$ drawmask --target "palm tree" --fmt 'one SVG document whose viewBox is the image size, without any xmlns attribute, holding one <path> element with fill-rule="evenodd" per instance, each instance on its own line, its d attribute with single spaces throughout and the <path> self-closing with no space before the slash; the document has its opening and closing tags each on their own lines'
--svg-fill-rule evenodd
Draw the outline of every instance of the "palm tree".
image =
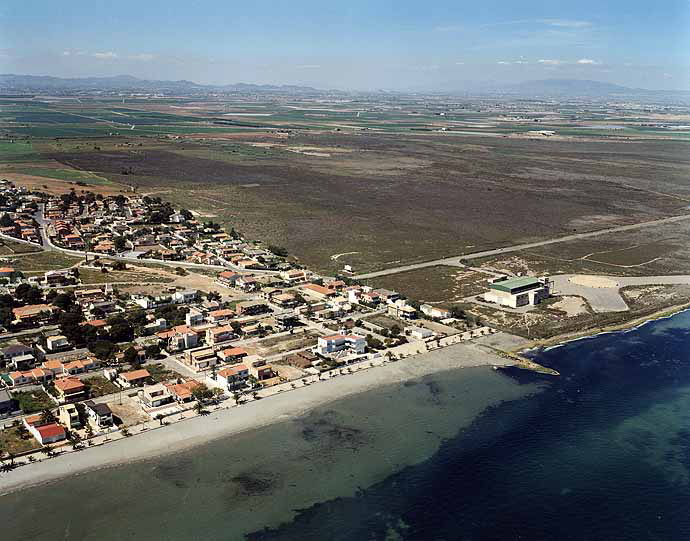
<svg viewBox="0 0 690 541">
<path fill-rule="evenodd" d="M 53 448 L 48 445 L 46 445 L 41 448 L 40 452 L 41 452 L 46 455 L 47 458 L 51 458 L 54 454 Z"/>
<path fill-rule="evenodd" d="M 163 424 L 164 416 L 165 415 L 159 414 L 155 417 L 158 421 L 159 419 L 160 426 L 164 425 Z"/>
<path fill-rule="evenodd" d="M 257 391 L 253 391 L 252 394 L 252 396 L 254 400 L 258 400 L 259 399 L 259 395 Z"/>
<path fill-rule="evenodd" d="M 50 408 L 45 408 L 42 412 L 40 418 L 41 425 L 42 424 L 50 424 L 55 422 L 56 418 L 54 414 Z"/>
<path fill-rule="evenodd" d="M 232 396 L 233 400 L 234 400 L 236 405 L 239 405 L 240 401 L 242 395 L 240 393 L 234 392 Z"/>
<path fill-rule="evenodd" d="M 194 407 L 195 410 L 197 414 L 202 414 L 202 413 L 204 410 L 203 405 L 201 402 L 197 401 Z"/>
</svg>

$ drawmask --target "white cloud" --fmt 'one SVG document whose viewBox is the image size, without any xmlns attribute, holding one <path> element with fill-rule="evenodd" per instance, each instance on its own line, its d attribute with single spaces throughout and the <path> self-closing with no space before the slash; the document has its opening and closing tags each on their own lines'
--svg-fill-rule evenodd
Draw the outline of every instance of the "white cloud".
<svg viewBox="0 0 690 541">
<path fill-rule="evenodd" d="M 555 59 L 541 59 L 537 61 L 539 62 L 538 63 L 545 65 L 551 66 L 555 66 L 563 64 L 563 61 Z"/>
<path fill-rule="evenodd" d="M 554 19 L 544 19 L 539 22 L 552 26 L 566 28 L 571 28 L 575 29 L 580 28 L 586 28 L 592 26 L 592 23 L 588 21 L 578 20 Z"/>
<path fill-rule="evenodd" d="M 598 61 L 592 59 L 582 58 L 584 59 L 580 59 L 575 63 L 582 65 L 600 65 L 601 63 L 602 62 Z"/>
<path fill-rule="evenodd" d="M 460 66 L 465 65 L 465 62 L 456 62 L 455 64 Z"/>
<path fill-rule="evenodd" d="M 150 61 L 156 58 L 155 55 L 147 53 L 139 53 L 141 54 L 132 55 L 128 57 L 129 59 L 143 61 Z"/>
<path fill-rule="evenodd" d="M 510 62 L 504 61 L 498 61 L 497 64 L 500 65 L 510 65 Z"/>
<path fill-rule="evenodd" d="M 62 56 L 70 56 L 71 54 L 71 52 L 67 50 L 66 50 L 62 52 Z"/>
<path fill-rule="evenodd" d="M 118 58 L 118 54 L 112 51 L 108 51 L 106 52 L 96 52 L 91 55 L 95 58 L 102 59 L 113 59 Z"/>
<path fill-rule="evenodd" d="M 529 64 L 529 62 L 525 60 L 517 60 L 513 63 L 521 65 L 528 64 Z"/>
<path fill-rule="evenodd" d="M 667 73 L 663 73 L 663 77 L 667 79 L 670 79 L 674 77 L 671 74 Z"/>
<path fill-rule="evenodd" d="M 321 65 L 313 64 L 305 64 L 296 66 L 298 69 L 320 69 L 321 67 Z"/>
</svg>

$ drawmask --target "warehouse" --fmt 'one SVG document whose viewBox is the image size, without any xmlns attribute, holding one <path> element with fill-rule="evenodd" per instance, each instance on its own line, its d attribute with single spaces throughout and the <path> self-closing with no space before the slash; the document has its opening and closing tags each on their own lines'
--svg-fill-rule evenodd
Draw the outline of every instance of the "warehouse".
<svg viewBox="0 0 690 541">
<path fill-rule="evenodd" d="M 515 308 L 522 306 L 539 304 L 544 299 L 549 297 L 549 283 L 547 278 L 521 277 L 505 279 L 497 280 L 490 284 L 489 289 L 484 295 L 485 301 Z"/>
</svg>

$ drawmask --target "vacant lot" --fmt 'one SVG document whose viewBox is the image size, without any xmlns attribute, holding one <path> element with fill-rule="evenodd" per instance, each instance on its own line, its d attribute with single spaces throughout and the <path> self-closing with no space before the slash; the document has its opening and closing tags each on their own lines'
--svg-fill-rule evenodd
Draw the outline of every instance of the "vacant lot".
<svg viewBox="0 0 690 541">
<path fill-rule="evenodd" d="M 442 266 L 435 266 L 367 280 L 367 284 L 372 286 L 395 290 L 407 297 L 422 302 L 443 303 L 456 302 L 466 297 L 479 294 L 486 289 L 487 279 L 491 276 L 483 273 L 456 267 Z"/>
<path fill-rule="evenodd" d="M 41 446 L 35 438 L 29 434 L 26 434 L 24 438 L 15 426 L 0 431 L 0 452 L 5 453 L 2 459 L 7 459 L 6 453 L 11 453 L 15 455 L 36 449 L 39 449 Z"/>
<path fill-rule="evenodd" d="M 15 269 L 26 274 L 36 274 L 51 270 L 57 270 L 73 266 L 83 259 L 66 255 L 60 252 L 52 251 L 43 251 L 38 253 L 15 258 L 12 263 Z"/>
</svg>

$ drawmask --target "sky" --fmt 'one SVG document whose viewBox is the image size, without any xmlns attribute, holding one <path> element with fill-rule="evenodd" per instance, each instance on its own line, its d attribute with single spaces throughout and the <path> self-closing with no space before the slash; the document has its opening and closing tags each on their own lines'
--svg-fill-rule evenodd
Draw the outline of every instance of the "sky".
<svg viewBox="0 0 690 541">
<path fill-rule="evenodd" d="M 185 79 L 208 84 L 252 83 L 269 84 L 298 84 L 348 90 L 459 90 L 480 82 L 511 83 L 534 79 L 569 78 L 599 80 L 638 88 L 690 90 L 690 0 L 611 0 L 545 1 L 487 0 L 468 2 L 461 0 L 306 0 L 241 2 L 230 0 L 121 0 L 15 1 L 0 3 L 0 72 L 67 77 L 130 75 L 142 78 L 172 80 Z"/>
</svg>

